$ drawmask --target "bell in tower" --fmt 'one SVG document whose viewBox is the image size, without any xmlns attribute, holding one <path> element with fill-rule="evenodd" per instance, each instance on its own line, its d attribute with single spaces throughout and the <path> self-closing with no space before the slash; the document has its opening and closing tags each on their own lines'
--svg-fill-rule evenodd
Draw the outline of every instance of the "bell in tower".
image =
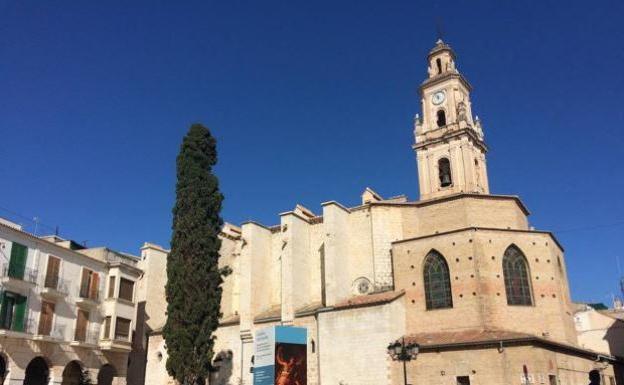
<svg viewBox="0 0 624 385">
<path fill-rule="evenodd" d="M 427 56 L 428 66 L 428 77 L 420 86 L 422 117 L 415 119 L 415 143 L 413 147 L 417 155 L 420 193 L 422 200 L 430 199 L 454 194 L 467 193 L 489 194 L 485 156 L 487 151 L 480 122 L 473 118 L 470 94 L 472 87 L 456 67 L 456 54 L 450 46 L 439 39 Z"/>
<path fill-rule="evenodd" d="M 452 183 L 451 174 L 450 161 L 446 158 L 442 158 L 438 161 L 438 165 L 440 184 L 441 187 L 449 187 Z"/>
</svg>

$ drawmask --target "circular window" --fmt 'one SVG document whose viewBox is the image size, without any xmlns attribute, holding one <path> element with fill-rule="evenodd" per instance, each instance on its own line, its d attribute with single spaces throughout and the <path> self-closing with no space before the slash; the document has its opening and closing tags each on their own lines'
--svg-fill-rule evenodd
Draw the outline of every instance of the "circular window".
<svg viewBox="0 0 624 385">
<path fill-rule="evenodd" d="M 370 280 L 364 277 L 360 277 L 354 281 L 353 288 L 354 294 L 358 295 L 362 295 L 367 294 L 371 292 L 373 288 L 371 283 Z"/>
</svg>

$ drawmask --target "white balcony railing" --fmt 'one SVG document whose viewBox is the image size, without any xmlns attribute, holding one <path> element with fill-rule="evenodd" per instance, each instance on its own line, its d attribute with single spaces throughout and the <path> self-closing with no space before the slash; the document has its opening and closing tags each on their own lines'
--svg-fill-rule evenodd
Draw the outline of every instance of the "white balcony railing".
<svg viewBox="0 0 624 385">
<path fill-rule="evenodd" d="M 0 270 L 0 274 L 3 279 L 16 280 L 25 282 L 31 284 L 37 284 L 38 270 L 25 267 L 17 266 L 5 263 L 1 265 Z"/>
<path fill-rule="evenodd" d="M 51 337 L 58 340 L 65 340 L 65 337 L 66 325 L 55 325 L 50 334 Z"/>
<path fill-rule="evenodd" d="M 69 281 L 68 281 L 57 276 L 46 276 L 44 283 L 44 289 L 51 289 L 62 295 L 69 295 Z"/>
</svg>

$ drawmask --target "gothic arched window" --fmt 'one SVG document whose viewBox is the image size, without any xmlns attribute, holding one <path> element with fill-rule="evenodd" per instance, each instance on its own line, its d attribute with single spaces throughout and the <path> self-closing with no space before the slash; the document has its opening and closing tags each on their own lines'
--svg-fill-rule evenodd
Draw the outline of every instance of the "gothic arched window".
<svg viewBox="0 0 624 385">
<path fill-rule="evenodd" d="M 503 262 L 503 269 L 507 301 L 508 305 L 532 305 L 532 298 L 528 265 L 526 258 L 520 249 L 514 245 L 510 245 L 504 253 Z"/>
<path fill-rule="evenodd" d="M 438 58 L 437 57 L 436 62 L 438 73 L 439 74 L 443 73 L 442 72 L 442 65 L 441 60 L 442 59 Z"/>
<path fill-rule="evenodd" d="M 443 110 L 438 110 L 437 113 L 437 125 L 438 127 L 442 127 L 446 125 L 446 120 L 445 111 Z"/>
<path fill-rule="evenodd" d="M 452 180 L 450 162 L 448 158 L 441 158 L 438 162 L 438 167 L 440 183 L 440 187 L 446 187 L 452 185 Z"/>
<path fill-rule="evenodd" d="M 427 256 L 424 263 L 424 282 L 426 302 L 426 306 L 427 310 L 449 308 L 453 307 L 448 264 L 442 255 L 433 249 Z"/>
</svg>

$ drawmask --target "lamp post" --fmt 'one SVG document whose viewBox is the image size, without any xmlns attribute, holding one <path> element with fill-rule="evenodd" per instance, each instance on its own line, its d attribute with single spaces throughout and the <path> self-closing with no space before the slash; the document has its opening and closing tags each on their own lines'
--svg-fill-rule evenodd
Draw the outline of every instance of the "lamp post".
<svg viewBox="0 0 624 385">
<path fill-rule="evenodd" d="M 387 348 L 388 353 L 393 360 L 403 361 L 404 385 L 408 385 L 407 378 L 406 363 L 416 358 L 419 352 L 419 345 L 416 343 L 409 343 L 406 345 L 404 336 L 399 340 L 389 344 Z"/>
</svg>

